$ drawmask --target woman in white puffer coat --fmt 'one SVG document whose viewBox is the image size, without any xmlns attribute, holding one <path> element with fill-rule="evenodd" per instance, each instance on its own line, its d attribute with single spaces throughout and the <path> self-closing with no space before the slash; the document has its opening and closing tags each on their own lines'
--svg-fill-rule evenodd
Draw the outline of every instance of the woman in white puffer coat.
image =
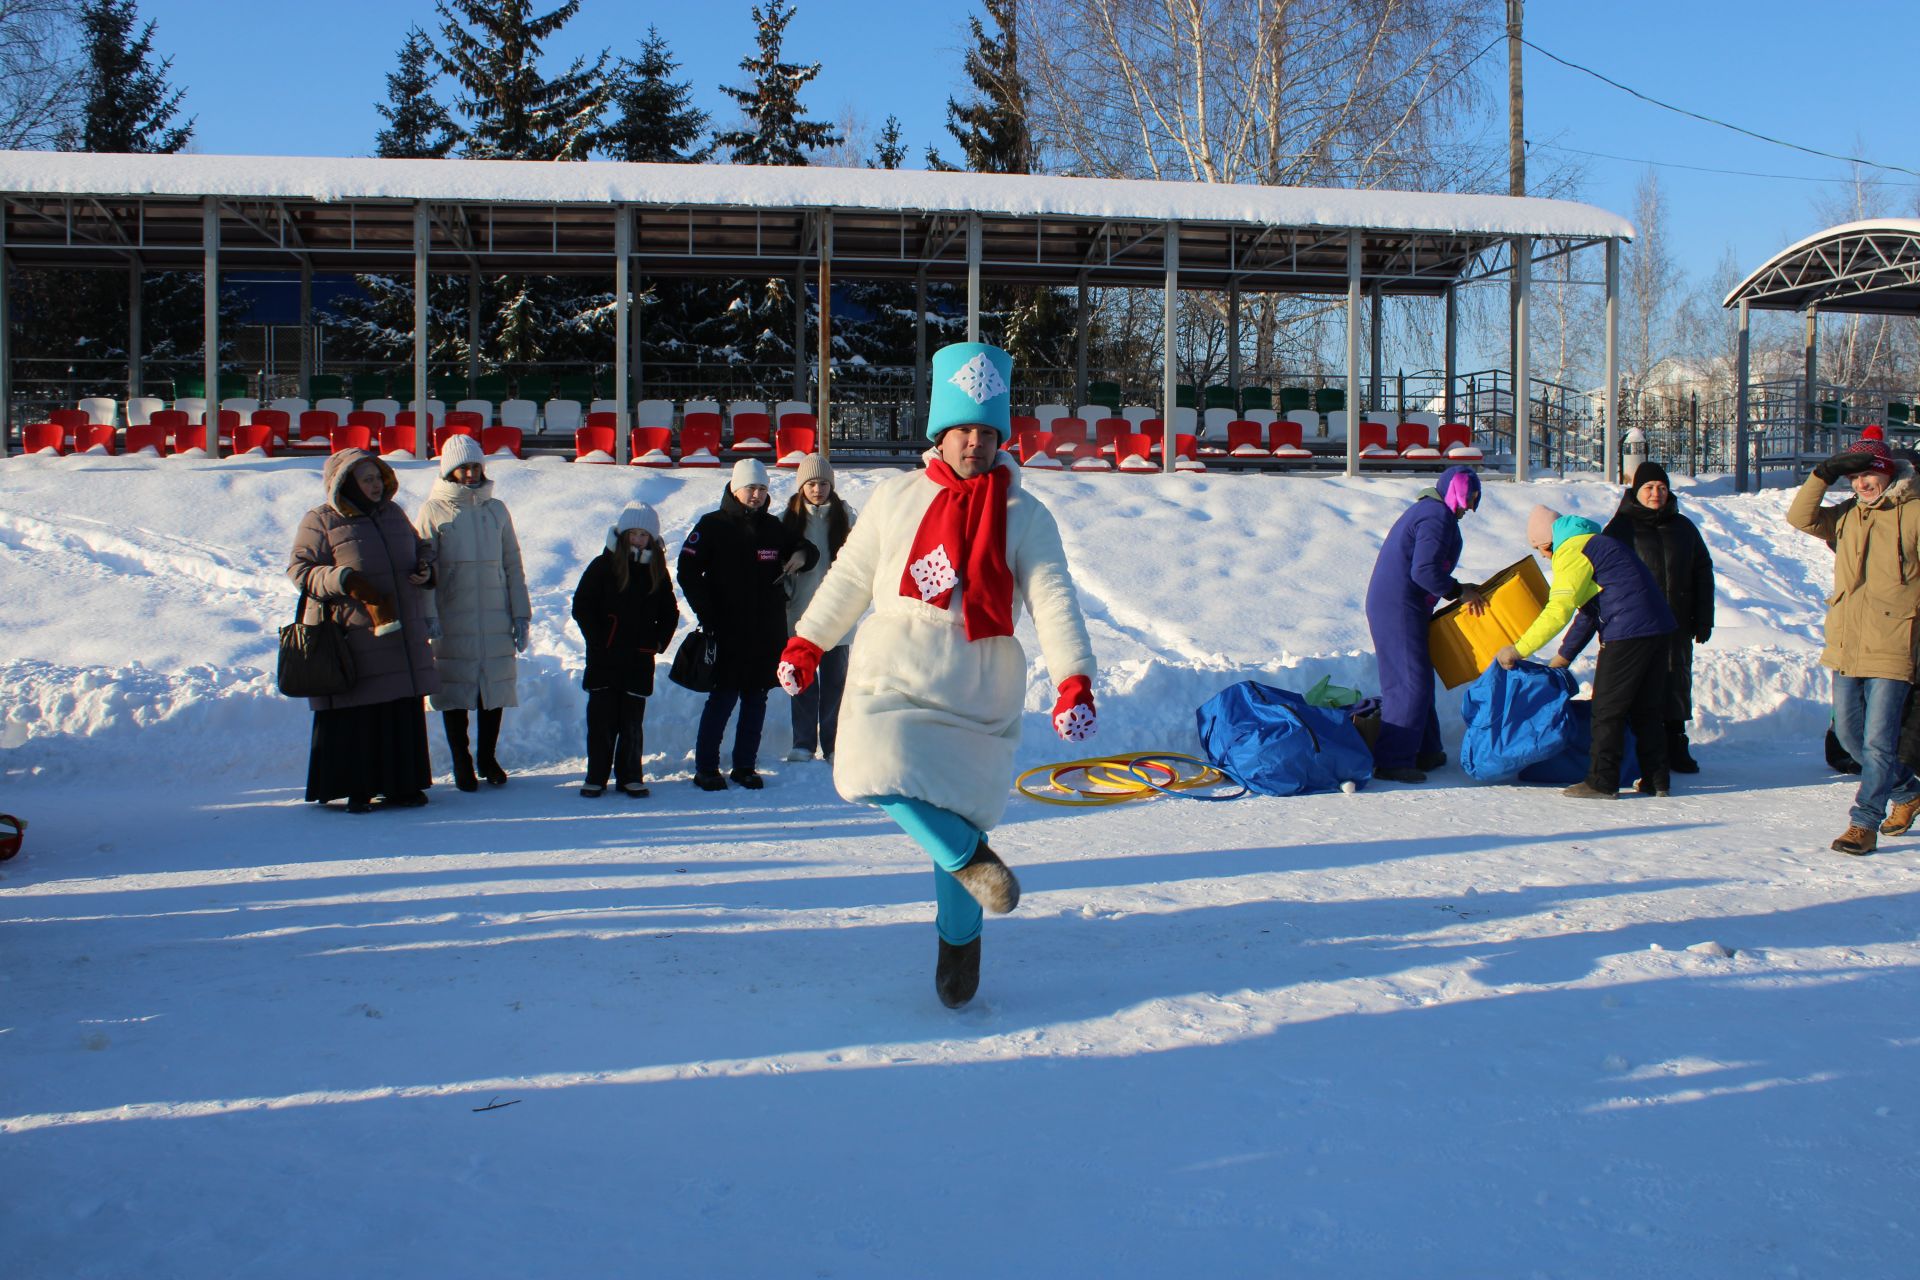
<svg viewBox="0 0 1920 1280">
<path fill-rule="evenodd" d="M 417 531 L 436 551 L 437 585 L 426 593 L 426 620 L 441 688 L 430 704 L 442 712 L 457 788 L 474 792 L 482 776 L 492 786 L 504 785 L 509 777 L 495 759 L 503 708 L 516 705 L 516 655 L 528 645 L 531 605 L 517 540 L 506 504 L 493 497 L 493 483 L 485 477 L 482 452 L 474 439 L 458 435 L 448 438 L 440 456 L 440 476 L 416 520 Z M 478 710 L 479 734 L 477 761 L 468 743 L 469 714 Z"/>
</svg>

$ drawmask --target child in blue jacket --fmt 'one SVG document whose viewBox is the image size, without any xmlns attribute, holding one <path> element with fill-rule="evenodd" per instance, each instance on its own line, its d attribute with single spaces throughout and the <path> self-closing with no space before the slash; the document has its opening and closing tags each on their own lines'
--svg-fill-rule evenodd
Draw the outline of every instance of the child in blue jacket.
<svg viewBox="0 0 1920 1280">
<path fill-rule="evenodd" d="M 1562 793 L 1574 798 L 1613 798 L 1617 795 L 1626 728 L 1633 728 L 1642 774 L 1637 788 L 1641 793 L 1664 796 L 1671 789 L 1665 718 L 1667 638 L 1677 625 L 1660 588 L 1630 545 L 1602 534 L 1596 522 L 1535 505 L 1528 522 L 1528 541 L 1552 564 L 1552 582 L 1546 606 L 1515 643 L 1500 650 L 1495 659 L 1509 669 L 1567 628 L 1552 667 L 1568 667 L 1597 632 L 1603 645 L 1596 666 L 1592 704 L 1592 752 L 1588 777 Z"/>
</svg>

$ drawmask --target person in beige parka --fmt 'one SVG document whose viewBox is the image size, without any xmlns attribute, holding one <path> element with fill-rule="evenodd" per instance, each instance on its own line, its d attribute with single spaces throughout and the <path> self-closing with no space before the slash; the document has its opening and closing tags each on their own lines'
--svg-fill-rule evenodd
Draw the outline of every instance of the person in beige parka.
<svg viewBox="0 0 1920 1280">
<path fill-rule="evenodd" d="M 1920 810 L 1920 779 L 1897 756 L 1901 724 L 1915 672 L 1916 621 L 1920 618 L 1920 509 L 1911 465 L 1894 457 L 1883 440 L 1865 438 L 1816 466 L 1788 506 L 1788 523 L 1834 546 L 1834 586 L 1828 602 L 1822 663 L 1832 670 L 1834 730 L 1843 747 L 1862 767 L 1848 829 L 1831 844 L 1835 851 L 1857 855 L 1874 852 L 1879 834 L 1906 834 Z M 1844 477 L 1850 480 L 1854 498 L 1833 506 L 1822 505 L 1827 486 Z"/>
</svg>

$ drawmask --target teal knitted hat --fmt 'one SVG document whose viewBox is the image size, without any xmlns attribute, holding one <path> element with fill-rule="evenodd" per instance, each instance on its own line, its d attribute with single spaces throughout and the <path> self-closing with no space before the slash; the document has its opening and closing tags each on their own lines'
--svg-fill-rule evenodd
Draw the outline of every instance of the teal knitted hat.
<svg viewBox="0 0 1920 1280">
<path fill-rule="evenodd" d="M 948 345 L 933 355 L 927 436 L 936 441 L 945 430 L 958 426 L 986 426 L 995 429 L 1004 444 L 1010 437 L 1012 358 L 1006 351 L 988 344 L 971 342 Z"/>
</svg>

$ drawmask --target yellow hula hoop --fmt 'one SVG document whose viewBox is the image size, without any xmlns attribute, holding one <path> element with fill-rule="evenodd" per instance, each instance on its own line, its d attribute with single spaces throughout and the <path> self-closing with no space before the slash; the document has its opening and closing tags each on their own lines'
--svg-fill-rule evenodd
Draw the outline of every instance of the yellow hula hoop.
<svg viewBox="0 0 1920 1280">
<path fill-rule="evenodd" d="M 1218 784 L 1229 780 L 1221 772 L 1187 752 L 1132 752 L 1036 766 L 1019 775 L 1014 786 L 1021 795 L 1041 803 L 1074 808 L 1106 807 L 1136 799 L 1145 799 Z M 1088 782 L 1108 785 L 1091 789 L 1067 785 L 1063 780 L 1078 770 Z M 1170 774 L 1169 781 L 1157 784 L 1135 771 L 1145 767 Z M 1044 773 L 1046 793 L 1028 784 Z M 1183 765 L 1198 766 L 1189 776 L 1174 766 Z"/>
</svg>

